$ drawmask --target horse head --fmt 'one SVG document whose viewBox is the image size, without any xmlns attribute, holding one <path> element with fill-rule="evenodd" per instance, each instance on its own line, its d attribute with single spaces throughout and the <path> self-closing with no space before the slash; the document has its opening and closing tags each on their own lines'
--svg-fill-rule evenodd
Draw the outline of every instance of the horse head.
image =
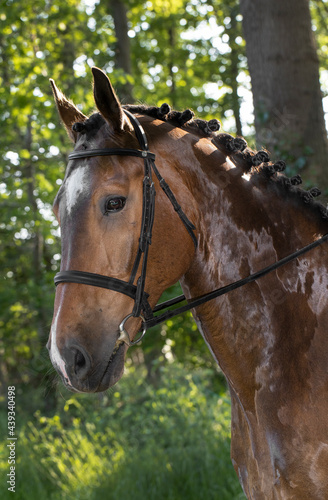
<svg viewBox="0 0 328 500">
<path fill-rule="evenodd" d="M 93 283 L 85 287 L 85 280 L 58 280 L 55 300 L 54 313 L 48 345 L 52 362 L 68 388 L 78 391 L 87 392 L 103 391 L 118 381 L 123 372 L 125 357 L 129 343 L 125 341 L 122 331 L 131 340 L 135 338 L 141 326 L 144 303 L 135 314 L 137 281 L 142 272 L 143 259 L 136 257 L 140 251 L 141 229 L 147 227 L 147 213 L 144 215 L 145 179 L 144 163 L 142 157 L 115 154 L 88 156 L 91 151 L 139 150 L 140 145 L 130 118 L 121 105 L 107 76 L 99 69 L 93 67 L 94 83 L 94 98 L 98 111 L 88 118 L 58 90 L 55 83 L 51 81 L 54 95 L 59 114 L 75 147 L 67 167 L 64 180 L 54 201 L 54 212 L 60 224 L 62 245 L 61 276 L 74 271 L 81 276 L 109 276 L 112 282 L 121 284 L 124 290 L 121 294 L 117 288 L 105 289 Z M 168 198 L 160 188 L 157 177 L 154 181 L 156 192 L 156 215 L 150 235 L 147 273 L 141 294 L 151 309 L 166 288 L 175 283 L 187 270 L 194 253 L 194 245 L 186 230 L 175 230 L 179 220 Z M 177 167 L 169 156 L 169 144 L 161 141 L 161 162 L 166 170 L 169 181 L 179 195 L 179 202 L 190 219 L 196 218 L 189 200 L 188 189 L 182 181 Z M 146 117 L 141 117 L 142 122 L 149 131 L 150 147 L 157 150 L 159 130 L 164 123 Z M 118 330 L 124 320 L 124 329 Z"/>
</svg>

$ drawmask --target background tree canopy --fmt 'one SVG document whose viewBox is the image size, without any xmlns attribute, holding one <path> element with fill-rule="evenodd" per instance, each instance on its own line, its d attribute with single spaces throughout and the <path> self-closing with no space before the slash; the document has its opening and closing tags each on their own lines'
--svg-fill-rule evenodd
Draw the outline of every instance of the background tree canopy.
<svg viewBox="0 0 328 500">
<path fill-rule="evenodd" d="M 301 149 L 297 143 L 290 150 L 280 139 L 292 125 L 290 121 L 282 130 L 272 124 L 272 110 L 284 121 L 283 111 L 276 102 L 270 107 L 260 107 L 261 85 L 267 86 L 253 68 L 261 69 L 261 58 L 266 54 L 255 49 L 251 34 L 266 38 L 270 29 L 266 11 L 258 7 L 255 27 L 249 17 L 250 1 L 242 0 L 39 0 L 21 2 L 2 0 L 0 14 L 0 104 L 1 135 L 0 224 L 0 347 L 1 357 L 0 378 L 2 401 L 5 407 L 7 384 L 19 387 L 25 421 L 34 414 L 30 438 L 37 448 L 41 439 L 34 427 L 45 418 L 52 418 L 63 409 L 62 389 L 53 387 L 54 376 L 45 347 L 51 320 L 54 293 L 53 276 L 59 270 L 60 258 L 59 228 L 51 210 L 52 202 L 64 176 L 67 154 L 71 146 L 57 115 L 48 80 L 53 77 L 65 94 L 88 114 L 93 107 L 90 66 L 95 65 L 107 71 L 123 103 L 142 102 L 155 106 L 167 102 L 176 109 L 192 108 L 200 118 L 219 118 L 225 131 L 246 136 L 252 146 L 261 140 L 260 126 L 270 131 L 269 144 L 275 155 L 285 157 L 293 172 L 301 170 L 308 185 L 319 179 L 323 190 L 328 190 L 326 129 L 321 135 L 320 161 L 314 160 L 319 143 L 314 146 L 303 137 Z M 130 372 L 140 369 L 148 382 L 159 391 L 162 370 L 183 362 L 185 371 L 207 373 L 211 382 L 208 393 L 224 391 L 223 381 L 189 314 L 155 329 L 140 346 L 132 350 L 127 364 Z M 318 59 L 324 107 L 328 113 L 327 81 L 328 67 L 327 0 L 301 1 L 306 15 L 310 5 L 311 23 L 306 33 L 301 20 L 294 28 L 302 40 L 308 38 Z M 50 433 L 57 427 L 75 433 L 72 421 L 65 427 L 66 412 L 62 428 L 56 420 L 42 421 Z M 317 76 L 316 110 L 323 119 L 319 81 Z M 280 39 L 282 57 L 288 54 L 288 40 Z M 277 12 L 285 2 L 270 0 Z M 266 74 L 266 78 L 279 83 L 279 75 Z M 103 404 L 107 407 L 118 403 L 112 394 L 111 399 Z M 295 94 L 300 86 L 300 80 L 294 79 Z M 255 117 L 252 104 L 251 81 L 254 93 Z M 227 493 L 226 498 L 237 498 L 238 493 Z M 286 26 L 293 21 L 284 17 Z M 42 412 L 35 416 L 37 407 Z"/>
</svg>

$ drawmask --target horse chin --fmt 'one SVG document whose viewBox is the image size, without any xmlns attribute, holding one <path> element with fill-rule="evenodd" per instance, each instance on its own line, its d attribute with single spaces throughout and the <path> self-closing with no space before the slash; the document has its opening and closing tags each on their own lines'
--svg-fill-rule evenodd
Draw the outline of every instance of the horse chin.
<svg viewBox="0 0 328 500">
<path fill-rule="evenodd" d="M 84 380 L 80 381 L 73 378 L 69 379 L 64 378 L 60 372 L 60 374 L 65 387 L 72 392 L 85 393 L 93 393 L 106 391 L 109 388 L 116 384 L 122 376 L 124 372 L 124 367 L 125 355 L 128 347 L 122 342 L 112 353 L 109 359 L 107 359 L 105 366 L 102 363 L 102 368 Z"/>
</svg>

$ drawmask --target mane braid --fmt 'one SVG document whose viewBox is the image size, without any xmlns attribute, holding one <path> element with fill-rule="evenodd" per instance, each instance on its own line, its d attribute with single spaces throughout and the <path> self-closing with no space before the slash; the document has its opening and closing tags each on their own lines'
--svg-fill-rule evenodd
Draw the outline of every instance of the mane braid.
<svg viewBox="0 0 328 500">
<path fill-rule="evenodd" d="M 254 151 L 248 147 L 244 138 L 240 137 L 235 137 L 226 133 L 218 133 L 220 127 L 220 123 L 216 118 L 208 121 L 202 119 L 194 118 L 194 114 L 192 110 L 188 109 L 182 112 L 172 110 L 168 104 L 164 103 L 160 107 L 141 105 L 124 105 L 123 108 L 135 114 L 140 114 L 145 115 L 170 123 L 174 126 L 193 132 L 202 137 L 208 137 L 215 146 L 226 154 L 236 166 L 240 168 L 243 172 L 252 176 L 258 176 L 266 178 L 268 182 L 273 182 L 292 195 L 296 195 L 300 199 L 306 204 L 316 209 L 323 219 L 328 219 L 328 209 L 320 203 L 313 200 L 322 193 L 315 187 L 307 191 L 297 187 L 303 182 L 299 174 L 289 178 L 280 172 L 285 171 L 286 165 L 282 159 L 274 163 L 270 161 L 269 153 L 266 150 Z M 83 123 L 77 122 L 72 127 L 73 131 L 83 134 L 94 135 L 105 122 L 104 118 L 98 113 L 94 113 Z"/>
<path fill-rule="evenodd" d="M 188 128 L 204 137 L 215 137 L 216 133 L 220 128 L 220 122 L 215 119 L 208 121 L 200 119 L 193 119 L 194 115 L 193 110 L 187 109 L 183 112 L 172 110 L 168 104 L 164 103 L 161 107 L 138 105 L 125 105 L 124 108 L 133 113 L 138 113 L 152 117 L 170 123 L 175 126 L 181 128 Z"/>
<path fill-rule="evenodd" d="M 275 163 L 271 162 L 269 154 L 266 150 L 254 151 L 248 147 L 244 138 L 240 137 L 234 137 L 226 133 L 217 133 L 220 128 L 220 122 L 215 119 L 208 121 L 193 118 L 194 115 L 192 111 L 188 109 L 182 112 L 175 111 L 171 111 L 170 106 L 165 103 L 160 108 L 156 107 L 148 107 L 144 105 L 126 105 L 124 107 L 133 113 L 138 113 L 150 116 L 160 120 L 169 122 L 173 125 L 182 128 L 188 128 L 202 136 L 208 137 L 212 139 L 212 143 L 225 152 L 228 157 L 240 168 L 247 174 L 254 175 L 264 176 L 268 182 L 274 182 L 291 195 L 295 195 L 305 203 L 317 210 L 323 219 L 328 219 L 328 209 L 320 203 L 314 201 L 314 198 L 322 194 L 318 188 L 313 188 L 307 191 L 297 187 L 302 183 L 301 175 L 296 175 L 290 178 L 280 172 L 285 171 L 286 165 L 283 160 L 279 160 Z"/>
</svg>

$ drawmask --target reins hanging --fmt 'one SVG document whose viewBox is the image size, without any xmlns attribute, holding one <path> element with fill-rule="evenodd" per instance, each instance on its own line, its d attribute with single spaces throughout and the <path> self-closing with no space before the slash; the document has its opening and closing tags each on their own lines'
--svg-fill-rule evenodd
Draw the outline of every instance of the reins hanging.
<svg viewBox="0 0 328 500">
<path fill-rule="evenodd" d="M 319 239 L 313 242 L 299 250 L 272 264 L 264 268 L 259 271 L 239 280 L 225 286 L 221 287 L 199 297 L 195 298 L 189 299 L 187 304 L 176 309 L 167 311 L 146 321 L 143 326 L 148 329 L 176 316 L 184 313 L 207 302 L 232 291 L 256 280 L 279 268 L 320 245 L 328 240 L 328 233 Z M 158 311 L 182 302 L 187 299 L 183 295 L 159 304 L 153 309 L 153 313 Z"/>
</svg>

